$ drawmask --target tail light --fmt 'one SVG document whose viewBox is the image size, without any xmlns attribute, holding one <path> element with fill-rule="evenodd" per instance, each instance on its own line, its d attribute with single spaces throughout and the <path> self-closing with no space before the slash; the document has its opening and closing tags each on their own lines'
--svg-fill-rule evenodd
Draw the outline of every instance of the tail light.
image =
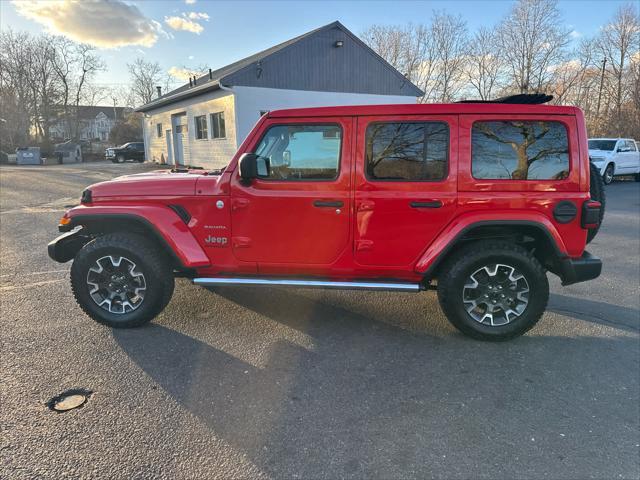
<svg viewBox="0 0 640 480">
<path fill-rule="evenodd" d="M 601 206 L 600 202 L 592 200 L 588 200 L 583 203 L 581 224 L 582 228 L 589 229 L 597 227 L 600 221 L 600 214 Z"/>
</svg>

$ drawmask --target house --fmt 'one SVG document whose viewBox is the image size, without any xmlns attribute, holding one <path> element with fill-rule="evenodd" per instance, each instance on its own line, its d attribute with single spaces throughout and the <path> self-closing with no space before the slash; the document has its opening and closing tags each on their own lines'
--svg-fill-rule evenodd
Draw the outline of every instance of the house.
<svg viewBox="0 0 640 480">
<path fill-rule="evenodd" d="M 210 168 L 218 168 L 226 165 L 261 115 L 271 110 L 287 108 L 342 105 L 415 103 L 424 93 L 340 23 L 336 21 L 263 51 L 197 78 L 190 79 L 189 83 L 163 95 L 136 110 L 144 113 L 143 132 L 147 159 L 171 164 L 194 165 Z"/>
<path fill-rule="evenodd" d="M 74 124 L 76 117 L 76 111 L 79 119 L 79 134 L 78 136 L 80 140 L 108 142 L 111 130 L 115 124 L 117 120 L 122 119 L 129 110 L 124 107 L 104 106 L 71 106 L 69 109 L 69 121 L 66 120 L 61 107 L 57 109 L 60 113 L 52 123 L 50 130 L 50 137 L 58 139 L 65 139 L 74 137 L 72 133 L 75 128 Z"/>
</svg>

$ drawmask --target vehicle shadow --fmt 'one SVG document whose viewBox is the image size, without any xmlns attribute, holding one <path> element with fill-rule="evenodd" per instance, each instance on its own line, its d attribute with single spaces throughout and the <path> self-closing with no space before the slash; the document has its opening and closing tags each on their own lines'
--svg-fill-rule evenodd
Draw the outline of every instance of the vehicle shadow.
<svg viewBox="0 0 640 480">
<path fill-rule="evenodd" d="M 410 331 L 292 291 L 230 289 L 218 291 L 224 297 L 271 320 L 304 332 L 313 340 L 311 350 L 283 340 L 273 343 L 268 362 L 260 368 L 182 332 L 179 325 L 113 331 L 114 338 L 127 355 L 176 402 L 207 425 L 218 436 L 245 454 L 257 466 L 275 478 L 390 478 L 459 477 L 509 478 L 542 475 L 546 472 L 572 472 L 572 476 L 609 476 L 611 452 L 629 449 L 629 465 L 616 465 L 616 472 L 633 471 L 638 384 L 630 377 L 638 368 L 638 342 L 636 337 L 591 338 L 524 337 L 508 343 L 494 344 L 474 341 L 453 333 L 444 338 Z M 625 396 L 610 379 L 619 368 L 628 369 L 630 381 Z M 585 436 L 586 426 L 593 432 L 606 432 L 619 440 L 608 446 L 595 434 Z M 616 422 L 611 424 L 611 404 L 629 407 L 616 409 Z M 225 312 L 211 312 L 209 321 L 214 322 Z M 472 465 L 483 465 L 482 470 L 470 470 Z M 571 440 L 559 436 L 559 431 L 571 436 Z M 621 424 L 626 428 L 612 432 Z"/>
<path fill-rule="evenodd" d="M 551 294 L 547 306 L 547 310 L 560 314 L 570 316 L 577 319 L 609 326 L 628 331 L 635 332 L 640 332 L 640 310 L 612 304 L 608 303 L 556 294 Z"/>
</svg>

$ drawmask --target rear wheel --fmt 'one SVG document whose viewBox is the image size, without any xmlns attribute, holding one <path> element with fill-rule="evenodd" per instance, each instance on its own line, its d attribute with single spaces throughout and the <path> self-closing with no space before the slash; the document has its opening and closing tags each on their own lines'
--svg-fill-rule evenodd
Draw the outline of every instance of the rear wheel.
<svg viewBox="0 0 640 480">
<path fill-rule="evenodd" d="M 545 271 L 536 258 L 525 249 L 513 243 L 498 241 L 484 241 L 470 244 L 449 260 L 442 268 L 438 281 L 438 296 L 440 304 L 449 321 L 461 332 L 476 339 L 495 341 L 503 341 L 522 335 L 536 324 L 545 310 L 549 294 L 548 282 Z"/>
<path fill-rule="evenodd" d="M 609 185 L 613 180 L 615 172 L 615 168 L 613 164 L 609 164 L 606 168 L 604 173 L 602 176 L 603 181 L 605 185 Z"/>
<path fill-rule="evenodd" d="M 86 244 L 76 255 L 71 270 L 71 281 L 73 293 L 80 307 L 97 322 L 116 328 L 136 327 L 148 322 L 161 312 L 168 303 L 173 293 L 174 281 L 172 269 L 163 254 L 143 237 L 135 234 L 114 233 L 100 236 Z"/>
</svg>

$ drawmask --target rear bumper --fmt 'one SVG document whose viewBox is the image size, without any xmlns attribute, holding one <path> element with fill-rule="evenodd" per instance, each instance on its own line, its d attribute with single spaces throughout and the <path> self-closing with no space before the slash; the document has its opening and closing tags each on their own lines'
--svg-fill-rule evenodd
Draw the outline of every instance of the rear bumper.
<svg viewBox="0 0 640 480">
<path fill-rule="evenodd" d="M 600 275 L 602 268 L 602 261 L 598 258 L 585 251 L 582 256 L 578 259 L 567 258 L 560 260 L 560 268 L 559 275 L 562 280 L 562 285 L 569 285 L 594 279 Z"/>
</svg>

